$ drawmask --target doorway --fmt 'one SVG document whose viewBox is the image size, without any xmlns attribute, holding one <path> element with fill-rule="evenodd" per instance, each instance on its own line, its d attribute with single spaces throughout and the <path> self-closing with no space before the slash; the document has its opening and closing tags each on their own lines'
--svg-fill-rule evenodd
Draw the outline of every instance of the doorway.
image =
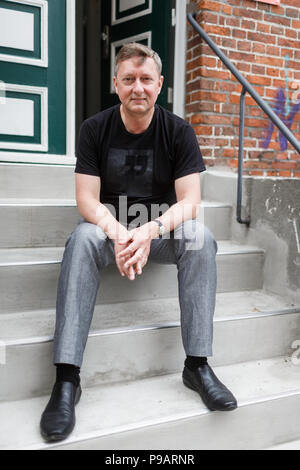
<svg viewBox="0 0 300 470">
<path fill-rule="evenodd" d="M 171 111 L 173 110 L 172 97 L 174 74 L 175 25 L 172 21 L 172 14 L 175 10 L 176 0 L 76 0 L 76 136 L 78 136 L 79 129 L 82 122 L 90 116 L 119 102 L 112 85 L 112 81 L 115 57 L 122 45 L 128 42 L 140 42 L 149 46 L 159 53 L 163 63 L 163 74 L 165 78 L 163 89 L 159 97 L 158 103 Z"/>
</svg>

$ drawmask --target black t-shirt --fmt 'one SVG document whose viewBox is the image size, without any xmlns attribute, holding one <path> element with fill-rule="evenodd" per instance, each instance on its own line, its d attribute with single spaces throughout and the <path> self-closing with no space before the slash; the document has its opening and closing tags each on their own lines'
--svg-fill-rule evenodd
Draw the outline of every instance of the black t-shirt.
<svg viewBox="0 0 300 470">
<path fill-rule="evenodd" d="M 101 181 L 100 201 L 104 204 L 114 206 L 116 219 L 125 224 L 137 218 L 136 226 L 158 217 L 176 202 L 174 180 L 193 173 L 205 171 L 205 167 L 195 134 L 191 126 L 185 121 L 156 104 L 155 111 L 150 125 L 146 131 L 140 134 L 132 134 L 127 131 L 121 118 L 120 104 L 95 115 L 83 122 L 80 131 L 77 149 L 77 161 L 75 172 L 100 177 Z M 127 201 L 128 212 L 123 207 Z M 160 204 L 164 204 L 159 210 Z"/>
</svg>

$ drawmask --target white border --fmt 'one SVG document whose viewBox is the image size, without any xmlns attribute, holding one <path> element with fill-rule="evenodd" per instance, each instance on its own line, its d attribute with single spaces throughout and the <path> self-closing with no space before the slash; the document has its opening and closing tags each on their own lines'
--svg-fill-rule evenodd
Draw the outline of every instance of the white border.
<svg viewBox="0 0 300 470">
<path fill-rule="evenodd" d="M 61 165 L 66 166 L 75 166 L 76 162 L 76 158 L 64 155 L 60 155 L 32 153 L 32 154 L 17 152 L 10 152 L 0 151 L 0 166 L 5 164 L 18 165 L 29 165 L 31 164 L 43 166 L 44 165 L 52 165 L 57 166 Z"/>
<path fill-rule="evenodd" d="M 66 0 L 66 11 L 67 15 L 66 34 L 66 78 L 66 153 L 70 158 L 74 158 L 75 154 L 76 128 L 76 2 L 73 0 Z"/>
<path fill-rule="evenodd" d="M 11 2 L 16 3 L 39 7 L 41 10 L 41 59 L 36 59 L 14 55 L 0 54 L 0 61 L 18 63 L 35 66 L 42 67 L 48 67 L 48 2 L 44 0 L 6 0 L 7 2 Z"/>
<path fill-rule="evenodd" d="M 187 37 L 186 18 L 187 14 L 186 9 L 186 1 L 180 0 L 176 0 L 176 23 L 175 36 L 174 67 L 174 80 L 173 84 L 174 88 L 173 99 L 173 112 L 181 118 L 185 118 L 186 92 L 186 41 Z"/>
<path fill-rule="evenodd" d="M 148 42 L 147 46 L 151 48 L 152 42 L 152 31 L 148 31 L 134 36 L 124 38 L 121 40 L 111 43 L 111 65 L 110 69 L 111 79 L 111 91 L 110 89 L 111 94 L 115 94 L 115 87 L 114 89 L 113 79 L 115 71 L 116 47 L 123 45 L 130 42 L 137 42 L 146 38 Z"/>
<path fill-rule="evenodd" d="M 5 83 L 5 91 L 9 91 L 23 93 L 29 93 L 39 95 L 41 96 L 41 143 L 39 144 L 24 143 L 12 142 L 0 142 L 0 149 L 27 150 L 48 151 L 48 89 L 45 87 L 38 87 L 23 85 L 9 84 Z M 1 152 L 0 154 L 0 160 L 1 158 Z"/>
<path fill-rule="evenodd" d="M 116 19 L 116 0 L 112 0 L 112 13 L 111 24 L 114 25 L 122 23 L 139 17 L 147 15 L 151 13 L 152 13 L 152 0 L 149 1 L 149 7 L 146 9 L 140 12 L 126 16 L 122 18 L 118 19 Z"/>
</svg>

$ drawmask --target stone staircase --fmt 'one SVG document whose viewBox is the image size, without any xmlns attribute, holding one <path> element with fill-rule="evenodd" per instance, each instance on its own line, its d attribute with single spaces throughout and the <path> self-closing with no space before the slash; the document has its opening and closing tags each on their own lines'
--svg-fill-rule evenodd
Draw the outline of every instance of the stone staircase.
<svg viewBox="0 0 300 470">
<path fill-rule="evenodd" d="M 77 425 L 71 436 L 62 443 L 50 445 L 44 443 L 39 433 L 39 421 L 53 384 L 55 371 L 52 365 L 52 336 L 54 327 L 57 280 L 66 239 L 76 226 L 79 218 L 74 199 L 74 168 L 42 165 L 0 165 L 0 326 L 0 368 L 0 449 L 253 449 L 280 448 L 282 444 L 300 439 L 300 369 L 291 362 L 292 343 L 300 337 L 300 306 L 264 290 L 264 251 L 258 247 L 241 245 L 231 240 L 232 208 L 229 204 L 206 200 L 206 189 L 203 195 L 204 219 L 218 241 L 218 289 L 215 319 L 214 356 L 210 362 L 218 375 L 238 398 L 239 408 L 231 413 L 209 413 L 196 393 L 184 387 L 181 378 L 184 355 L 180 333 L 176 270 L 175 266 L 149 264 L 134 283 L 120 277 L 115 266 L 108 267 L 103 275 L 82 369 L 83 396 L 76 409 Z"/>
</svg>

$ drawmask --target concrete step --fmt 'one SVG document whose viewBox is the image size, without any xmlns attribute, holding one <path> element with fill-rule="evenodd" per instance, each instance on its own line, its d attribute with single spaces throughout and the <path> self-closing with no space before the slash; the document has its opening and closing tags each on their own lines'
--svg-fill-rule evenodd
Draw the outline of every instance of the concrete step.
<svg viewBox="0 0 300 470">
<path fill-rule="evenodd" d="M 178 304 L 176 299 L 163 299 L 144 302 L 129 303 L 100 306 L 96 308 L 82 367 L 82 380 L 86 386 L 91 387 L 106 383 L 133 380 L 180 371 L 184 360 L 184 352 L 182 346 Z M 218 366 L 240 362 L 291 354 L 293 342 L 300 336 L 300 305 L 296 306 L 275 296 L 257 291 L 245 296 L 243 292 L 218 294 L 217 299 L 214 334 L 214 356 L 211 363 Z M 54 368 L 52 362 L 54 316 L 52 311 L 1 315 L 1 337 L 3 364 L 0 368 L 0 400 L 10 400 L 45 394 L 50 391 L 54 378 Z"/>
<path fill-rule="evenodd" d="M 212 199 L 215 201 L 219 201 L 228 203 L 236 206 L 237 198 L 237 185 L 238 179 L 237 174 L 229 169 L 212 168 L 205 172 L 202 184 L 202 197 L 209 200 Z M 245 186 L 243 192 L 243 201 L 245 202 L 244 195 L 245 197 Z M 246 175 L 244 179 L 247 179 Z"/>
<path fill-rule="evenodd" d="M 112 330 L 132 328 L 157 327 L 164 324 L 176 325 L 180 320 L 180 312 L 178 298 L 155 299 L 96 305 L 91 327 L 92 331 L 107 330 Z M 246 292 L 242 291 L 226 293 L 217 293 L 215 315 L 215 321 L 222 319 L 233 320 L 242 317 L 264 314 L 272 314 L 286 312 L 297 312 L 300 306 L 290 302 L 290 300 L 262 290 L 255 290 Z M 37 337 L 52 339 L 55 323 L 55 309 L 44 309 L 23 312 L 0 314 L 1 332 L 0 337 L 2 341 L 19 340 Z"/>
<path fill-rule="evenodd" d="M 0 313 L 4 313 L 55 307 L 58 277 L 64 248 L 60 247 L 43 248 L 0 249 L 0 296 L 1 300 Z M 109 266 L 104 270 L 97 300 L 98 303 L 109 303 L 158 298 L 168 298 L 177 296 L 177 270 L 175 265 L 161 265 L 149 262 L 145 268 L 142 275 L 133 282 L 120 276 L 115 265 Z M 254 247 L 240 245 L 226 241 L 218 241 L 219 249 L 217 257 L 218 273 L 218 292 L 222 292 L 261 289 L 263 284 L 263 273 L 264 251 Z"/>
<path fill-rule="evenodd" d="M 77 425 L 71 436 L 64 442 L 51 445 L 44 443 L 39 433 L 39 421 L 49 397 L 43 397 L 0 404 L 0 435 L 1 449 L 25 449 L 29 450 L 50 449 L 83 449 L 89 450 L 98 449 L 111 450 L 134 449 L 231 449 L 235 450 L 262 449 L 291 440 L 300 439 L 300 407 L 298 406 L 300 397 L 299 370 L 289 359 L 279 357 L 261 361 L 256 361 L 216 368 L 215 372 L 237 397 L 239 408 L 231 413 L 210 412 L 203 404 L 197 393 L 184 387 L 180 374 L 173 374 L 125 383 L 117 383 L 88 389 L 84 388 L 82 398 L 76 409 Z"/>
<path fill-rule="evenodd" d="M 0 248 L 39 247 L 63 246 L 71 232 L 74 230 L 79 220 L 80 216 L 77 210 L 75 200 L 43 199 L 11 199 L 0 199 L 0 218 L 6 230 L 1 231 L 0 236 Z M 230 229 L 231 207 L 227 204 L 202 201 L 203 212 L 202 216 L 204 224 L 214 233 L 216 240 L 228 240 L 230 237 Z"/>
<path fill-rule="evenodd" d="M 80 216 L 77 210 L 75 200 L 45 199 L 20 199 L 9 198 L 5 199 L 0 199 L 0 218 L 6 230 L 1 231 L 0 236 L 0 248 L 37 247 L 56 247 L 63 246 L 68 236 L 75 228 L 79 220 Z M 228 240 L 230 237 L 230 229 L 231 207 L 226 204 L 202 201 L 203 213 L 203 218 L 202 222 L 213 232 L 216 240 Z"/>
<path fill-rule="evenodd" d="M 20 194 L 22 198 L 50 198 L 71 199 L 75 199 L 74 166 L 58 165 L 21 164 L 12 164 L 0 163 L 0 198 L 20 198 Z"/>
<path fill-rule="evenodd" d="M 20 194 L 22 198 L 42 198 L 47 199 L 51 198 L 60 199 L 75 199 L 75 174 L 74 176 L 75 165 L 24 164 L 16 164 L 0 162 L 0 198 L 20 198 Z M 201 186 L 202 187 L 206 172 L 200 174 Z"/>
<path fill-rule="evenodd" d="M 0 217 L 3 225 L 6 229 L 1 232 L 0 237 L 0 248 L 39 247 L 63 246 L 67 238 L 76 226 L 80 218 L 76 205 L 75 200 L 31 199 L 0 199 Z"/>
<path fill-rule="evenodd" d="M 300 440 L 297 440 L 293 441 L 285 442 L 285 443 L 270 447 L 264 450 L 278 451 L 281 450 L 286 450 L 284 451 L 291 450 L 300 450 Z"/>
</svg>

